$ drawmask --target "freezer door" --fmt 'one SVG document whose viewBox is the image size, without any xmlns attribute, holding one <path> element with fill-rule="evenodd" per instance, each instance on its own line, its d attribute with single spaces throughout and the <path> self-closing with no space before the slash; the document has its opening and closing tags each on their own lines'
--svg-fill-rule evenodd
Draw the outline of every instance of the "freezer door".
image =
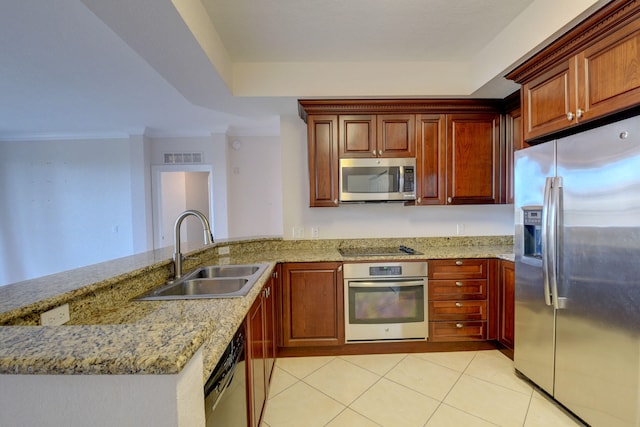
<svg viewBox="0 0 640 427">
<path fill-rule="evenodd" d="M 515 235 L 514 239 L 516 292 L 515 313 L 515 335 L 514 358 L 515 368 L 549 393 L 553 393 L 555 315 L 553 307 L 546 304 L 543 282 L 542 262 L 540 258 L 525 255 L 524 246 L 523 208 L 543 205 L 544 190 L 546 178 L 555 176 L 555 142 L 550 142 L 518 151 L 515 154 Z"/>
<path fill-rule="evenodd" d="M 636 117 L 557 141 L 557 171 L 563 182 L 562 197 L 563 210 L 560 230 L 562 258 L 560 262 L 559 301 L 556 324 L 556 339 L 555 398 L 592 426 L 640 426 L 640 146 L 640 117 Z"/>
</svg>

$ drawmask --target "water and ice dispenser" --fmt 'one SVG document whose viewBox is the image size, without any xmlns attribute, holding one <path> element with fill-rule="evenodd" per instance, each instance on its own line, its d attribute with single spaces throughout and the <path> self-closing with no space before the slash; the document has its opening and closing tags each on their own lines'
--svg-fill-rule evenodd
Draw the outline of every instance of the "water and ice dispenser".
<svg viewBox="0 0 640 427">
<path fill-rule="evenodd" d="M 524 247 L 523 255 L 528 257 L 541 258 L 542 256 L 542 206 L 528 206 L 521 208 L 523 209 Z"/>
</svg>

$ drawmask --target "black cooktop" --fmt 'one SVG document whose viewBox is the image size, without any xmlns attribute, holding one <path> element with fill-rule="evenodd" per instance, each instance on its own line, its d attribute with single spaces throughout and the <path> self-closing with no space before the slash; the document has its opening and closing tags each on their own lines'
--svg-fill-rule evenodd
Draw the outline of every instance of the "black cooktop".
<svg viewBox="0 0 640 427">
<path fill-rule="evenodd" d="M 341 255 L 348 257 L 371 256 L 382 256 L 405 255 L 422 255 L 422 253 L 404 245 L 389 247 L 361 247 L 341 248 L 337 248 Z"/>
</svg>

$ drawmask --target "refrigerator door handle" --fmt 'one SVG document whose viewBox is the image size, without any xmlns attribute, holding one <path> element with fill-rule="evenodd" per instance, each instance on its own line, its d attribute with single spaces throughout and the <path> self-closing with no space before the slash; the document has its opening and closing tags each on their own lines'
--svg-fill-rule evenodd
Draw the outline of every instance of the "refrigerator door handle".
<svg viewBox="0 0 640 427">
<path fill-rule="evenodd" d="M 558 290 L 558 284 L 559 276 L 557 251 L 559 243 L 559 234 L 562 229 L 561 222 L 561 217 L 559 214 L 561 206 L 562 185 L 563 187 L 562 177 L 558 176 L 553 179 L 552 192 L 552 207 L 550 211 L 550 231 L 551 248 L 549 257 L 550 263 L 550 270 L 549 274 L 550 278 L 552 302 L 555 309 L 561 309 L 565 308 L 565 298 L 560 298 Z"/>
<path fill-rule="evenodd" d="M 542 215 L 542 234 L 541 238 L 542 252 L 542 266 L 545 304 L 551 307 L 552 303 L 550 281 L 550 250 L 551 244 L 550 239 L 550 216 L 549 216 L 552 203 L 552 191 L 553 177 L 547 177 L 545 181 Z"/>
<path fill-rule="evenodd" d="M 559 309 L 560 307 L 558 296 L 558 257 L 557 253 L 558 247 L 558 228 L 560 228 L 558 211 L 560 204 L 560 188 L 562 185 L 562 177 L 556 177 L 552 179 L 549 215 L 549 234 L 548 239 L 549 245 L 547 249 L 549 268 L 549 282 L 551 289 L 551 298 L 554 308 Z"/>
</svg>

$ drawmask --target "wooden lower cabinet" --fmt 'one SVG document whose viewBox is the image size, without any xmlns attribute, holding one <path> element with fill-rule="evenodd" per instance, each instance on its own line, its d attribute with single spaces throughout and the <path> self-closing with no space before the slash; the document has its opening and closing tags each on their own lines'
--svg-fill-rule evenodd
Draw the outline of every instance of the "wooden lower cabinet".
<svg viewBox="0 0 640 427">
<path fill-rule="evenodd" d="M 488 339 L 487 327 L 488 321 L 488 290 L 489 282 L 488 277 L 489 261 L 485 259 L 446 259 L 429 261 L 428 273 L 429 319 L 429 341 L 433 342 L 444 341 L 471 341 Z"/>
<path fill-rule="evenodd" d="M 248 313 L 246 321 L 247 329 L 246 357 L 249 404 L 249 425 L 253 427 L 259 427 L 267 399 L 271 376 L 275 360 L 276 350 L 275 310 L 274 279 L 272 278 L 267 283 L 254 303 Z"/>
<path fill-rule="evenodd" d="M 282 265 L 281 300 L 282 304 L 281 319 L 281 347 L 327 346 L 344 345 L 344 305 L 342 263 L 338 262 L 318 262 L 316 263 L 286 263 Z"/>
<path fill-rule="evenodd" d="M 499 316 L 498 341 L 509 350 L 514 351 L 514 321 L 515 299 L 515 270 L 513 261 L 499 260 L 498 284 L 499 292 Z"/>
</svg>

